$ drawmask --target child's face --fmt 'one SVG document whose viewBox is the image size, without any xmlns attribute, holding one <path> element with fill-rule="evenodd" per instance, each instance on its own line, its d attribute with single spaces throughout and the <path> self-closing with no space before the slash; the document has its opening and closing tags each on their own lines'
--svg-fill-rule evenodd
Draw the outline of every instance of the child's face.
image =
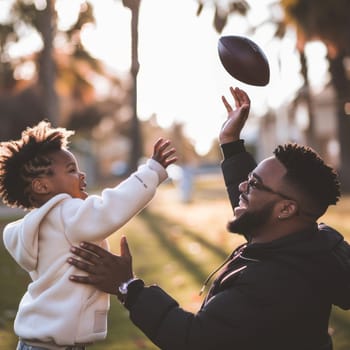
<svg viewBox="0 0 350 350">
<path fill-rule="evenodd" d="M 70 195 L 75 198 L 85 199 L 89 194 L 85 191 L 86 187 L 85 174 L 79 170 L 78 165 L 76 159 L 72 153 L 67 150 L 63 149 L 56 152 L 51 153 L 49 157 L 52 161 L 50 168 L 52 170 L 52 174 L 48 175 L 47 179 L 50 185 L 50 194 L 53 196 L 62 193 L 66 193 Z"/>
</svg>

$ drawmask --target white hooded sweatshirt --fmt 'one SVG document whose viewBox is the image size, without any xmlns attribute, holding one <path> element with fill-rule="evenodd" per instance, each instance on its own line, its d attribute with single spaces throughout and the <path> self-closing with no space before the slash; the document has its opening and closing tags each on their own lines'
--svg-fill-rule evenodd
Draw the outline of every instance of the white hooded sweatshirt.
<svg viewBox="0 0 350 350">
<path fill-rule="evenodd" d="M 34 342 L 62 345 L 73 345 L 79 343 L 89 343 L 104 339 L 107 332 L 107 314 L 109 307 L 109 295 L 97 290 L 92 286 L 74 283 L 68 280 L 71 274 L 84 274 L 66 262 L 71 255 L 70 251 L 71 245 L 78 245 L 82 240 L 93 242 L 108 250 L 107 237 L 116 231 L 141 210 L 153 197 L 159 184 L 167 178 L 167 171 L 156 161 L 149 159 L 146 164 L 139 167 L 138 171 L 114 188 L 104 189 L 100 196 L 94 195 L 88 196 L 85 200 L 73 198 L 67 194 L 58 194 L 39 208 L 33 210 L 21 219 L 6 226 L 4 230 L 4 245 L 20 266 L 28 272 L 32 280 L 20 303 L 14 325 L 15 333 L 22 339 Z"/>
</svg>

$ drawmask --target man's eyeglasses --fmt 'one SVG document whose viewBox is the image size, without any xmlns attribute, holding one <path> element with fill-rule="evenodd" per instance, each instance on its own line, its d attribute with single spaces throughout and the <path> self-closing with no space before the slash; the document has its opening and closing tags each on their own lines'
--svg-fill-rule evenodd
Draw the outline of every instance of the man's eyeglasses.
<svg viewBox="0 0 350 350">
<path fill-rule="evenodd" d="M 278 195 L 283 198 L 290 200 L 292 200 L 294 199 L 280 192 L 276 191 L 269 187 L 263 184 L 262 180 L 256 175 L 254 175 L 251 173 L 248 174 L 247 185 L 247 189 L 246 193 L 249 193 L 251 188 L 254 189 L 267 192 Z"/>
<path fill-rule="evenodd" d="M 251 173 L 248 174 L 247 184 L 247 188 L 246 192 L 247 194 L 249 193 L 251 188 L 254 189 L 278 195 L 283 198 L 288 200 L 292 200 L 298 203 L 296 200 L 291 197 L 284 194 L 278 191 L 276 191 L 269 187 L 263 184 L 263 183 L 260 177 L 255 174 Z M 313 217 L 317 216 L 317 215 L 313 213 L 306 210 L 304 210 L 299 207 L 299 213 L 302 213 L 307 216 Z"/>
</svg>

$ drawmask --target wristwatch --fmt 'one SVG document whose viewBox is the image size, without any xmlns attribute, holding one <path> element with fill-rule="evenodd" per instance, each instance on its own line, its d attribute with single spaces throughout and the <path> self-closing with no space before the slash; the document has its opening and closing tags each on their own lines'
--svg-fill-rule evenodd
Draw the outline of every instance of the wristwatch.
<svg viewBox="0 0 350 350">
<path fill-rule="evenodd" d="M 137 299 L 142 290 L 144 289 L 145 285 L 144 281 L 142 279 L 134 277 L 125 282 L 121 283 L 121 284 L 118 288 L 119 295 L 117 295 L 118 299 L 122 302 L 127 309 L 130 309 Z"/>
<path fill-rule="evenodd" d="M 128 288 L 130 284 L 137 280 L 139 280 L 139 279 L 135 277 L 130 279 L 125 282 L 121 283 L 121 284 L 118 288 L 118 290 L 121 294 L 125 296 L 128 292 Z"/>
</svg>

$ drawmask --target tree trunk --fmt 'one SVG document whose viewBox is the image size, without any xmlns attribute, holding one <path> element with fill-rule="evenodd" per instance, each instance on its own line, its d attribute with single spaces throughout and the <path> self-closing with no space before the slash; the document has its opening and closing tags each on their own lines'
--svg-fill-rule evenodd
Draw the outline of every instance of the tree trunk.
<svg viewBox="0 0 350 350">
<path fill-rule="evenodd" d="M 143 153 L 142 146 L 142 137 L 140 129 L 140 123 L 138 118 L 137 105 L 137 77 L 139 69 L 138 52 L 138 26 L 139 16 L 140 0 L 123 0 L 124 6 L 128 7 L 131 11 L 131 31 L 132 49 L 131 56 L 132 60 L 131 65 L 131 73 L 133 84 L 131 95 L 132 107 L 133 114 L 132 115 L 132 120 L 130 134 L 131 143 L 131 147 L 129 159 L 129 172 L 133 172 L 137 169 L 138 163 Z"/>
<path fill-rule="evenodd" d="M 350 193 L 350 116 L 346 115 L 345 110 L 345 103 L 350 100 L 350 82 L 347 78 L 344 63 L 345 54 L 340 54 L 335 59 L 329 57 L 330 71 L 337 98 L 337 112 L 338 132 L 338 136 L 340 147 L 340 166 L 339 173 L 341 184 L 342 193 Z"/>
<path fill-rule="evenodd" d="M 315 123 L 313 103 L 311 94 L 310 89 L 310 85 L 308 75 L 308 65 L 305 53 L 302 51 L 299 52 L 299 58 L 301 66 L 301 74 L 303 78 L 304 82 L 303 87 L 299 90 L 298 101 L 304 101 L 306 105 L 308 113 L 309 123 L 305 133 L 306 138 L 309 145 L 316 150 L 319 151 L 319 144 L 315 130 Z"/>
<path fill-rule="evenodd" d="M 56 75 L 56 69 L 53 57 L 53 43 L 56 27 L 56 16 L 54 12 L 54 0 L 47 0 L 46 8 L 42 11 L 39 11 L 38 22 L 38 27 L 43 39 L 43 49 L 40 55 L 39 62 L 39 87 L 42 98 L 43 108 L 45 112 L 44 118 L 46 118 L 51 122 L 53 126 L 57 126 L 59 122 L 59 107 L 58 98 L 55 87 Z"/>
</svg>

